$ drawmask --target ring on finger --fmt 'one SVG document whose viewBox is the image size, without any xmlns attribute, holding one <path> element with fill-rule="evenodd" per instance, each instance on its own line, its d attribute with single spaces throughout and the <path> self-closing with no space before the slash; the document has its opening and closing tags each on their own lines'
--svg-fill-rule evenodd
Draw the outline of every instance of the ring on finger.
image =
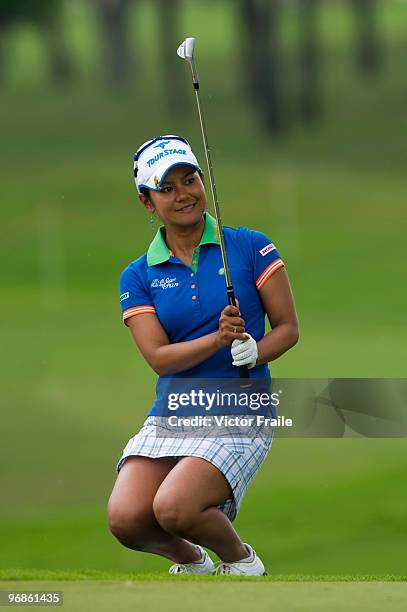
<svg viewBox="0 0 407 612">
<path fill-rule="evenodd" d="M 235 326 L 233 329 L 234 333 L 238 332 L 237 331 L 237 329 Z"/>
</svg>

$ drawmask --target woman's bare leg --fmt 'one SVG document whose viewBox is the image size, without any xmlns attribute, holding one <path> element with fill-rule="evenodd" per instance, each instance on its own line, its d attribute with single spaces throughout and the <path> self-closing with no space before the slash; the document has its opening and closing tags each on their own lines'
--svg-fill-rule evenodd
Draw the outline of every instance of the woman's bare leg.
<svg viewBox="0 0 407 612">
<path fill-rule="evenodd" d="M 127 547 L 133 549 L 160 555 L 178 563 L 190 563 L 199 560 L 201 556 L 195 545 L 181 537 L 169 533 L 160 526 L 155 517 L 153 510 L 153 500 L 161 484 L 176 464 L 176 460 L 170 457 L 160 458 L 150 458 L 138 456 L 129 458 L 121 468 L 108 503 L 108 516 L 110 529 L 120 542 Z"/>
<path fill-rule="evenodd" d="M 167 475 L 160 486 L 154 498 L 153 508 L 156 519 L 163 529 L 172 534 L 211 549 L 225 562 L 232 562 L 248 557 L 248 552 L 225 514 L 216 506 L 232 496 L 230 486 L 223 474 L 214 466 L 206 460 L 195 457 L 183 457 Z"/>
</svg>

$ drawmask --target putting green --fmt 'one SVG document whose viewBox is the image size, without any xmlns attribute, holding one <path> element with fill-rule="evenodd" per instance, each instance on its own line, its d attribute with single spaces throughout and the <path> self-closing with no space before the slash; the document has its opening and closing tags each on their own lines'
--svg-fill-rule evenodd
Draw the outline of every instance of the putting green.
<svg viewBox="0 0 407 612">
<path fill-rule="evenodd" d="M 31 590 L 63 591 L 64 595 L 63 609 L 68 612 L 85 611 L 111 611 L 144 610 L 147 605 L 150 610 L 164 609 L 168 612 L 177 612 L 181 609 L 203 612 L 220 606 L 223 611 L 231 610 L 235 611 L 246 610 L 255 605 L 256 612 L 268 611 L 279 612 L 371 612 L 403 612 L 407 605 L 407 582 L 281 582 L 265 580 L 210 577 L 202 579 L 194 577 L 180 580 L 176 578 L 156 580 L 126 581 L 109 580 L 103 581 L 9 581 L 1 583 L 1 590 L 12 590 L 16 591 Z"/>
</svg>

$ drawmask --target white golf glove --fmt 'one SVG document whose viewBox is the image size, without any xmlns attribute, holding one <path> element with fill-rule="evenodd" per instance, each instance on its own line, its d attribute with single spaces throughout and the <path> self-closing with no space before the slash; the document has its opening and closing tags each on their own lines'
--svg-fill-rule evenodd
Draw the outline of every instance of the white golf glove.
<svg viewBox="0 0 407 612">
<path fill-rule="evenodd" d="M 231 348 L 231 353 L 233 360 L 233 366 L 241 366 L 246 365 L 249 369 L 253 368 L 256 364 L 258 356 L 258 352 L 257 343 L 253 337 L 250 334 L 246 333 L 248 340 L 245 341 L 236 339 L 232 341 Z"/>
</svg>

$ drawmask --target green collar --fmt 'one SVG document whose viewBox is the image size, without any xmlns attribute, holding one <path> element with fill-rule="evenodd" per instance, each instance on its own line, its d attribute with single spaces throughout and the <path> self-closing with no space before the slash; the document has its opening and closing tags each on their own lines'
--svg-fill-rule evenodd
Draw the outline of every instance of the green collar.
<svg viewBox="0 0 407 612">
<path fill-rule="evenodd" d="M 151 243 L 147 252 L 147 262 L 148 266 L 157 265 L 169 260 L 170 256 L 170 252 L 165 241 L 164 232 L 164 226 L 161 226 L 158 230 L 152 242 Z M 218 227 L 215 218 L 211 216 L 207 211 L 205 214 L 205 225 L 199 246 L 206 244 L 219 244 Z"/>
</svg>

